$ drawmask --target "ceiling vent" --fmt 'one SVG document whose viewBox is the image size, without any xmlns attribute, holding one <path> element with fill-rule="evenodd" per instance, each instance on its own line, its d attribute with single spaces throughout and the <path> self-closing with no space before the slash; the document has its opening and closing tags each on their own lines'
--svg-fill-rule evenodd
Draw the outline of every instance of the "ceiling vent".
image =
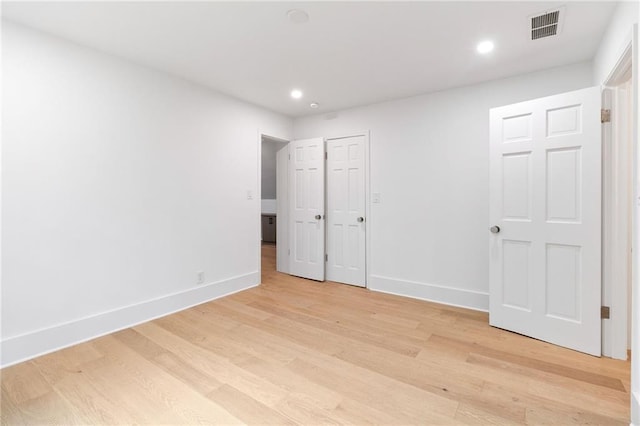
<svg viewBox="0 0 640 426">
<path fill-rule="evenodd" d="M 538 39 L 557 35 L 561 32 L 564 20 L 564 14 L 565 8 L 561 7 L 538 14 L 530 17 L 531 31 L 531 40 L 536 40 Z"/>
</svg>

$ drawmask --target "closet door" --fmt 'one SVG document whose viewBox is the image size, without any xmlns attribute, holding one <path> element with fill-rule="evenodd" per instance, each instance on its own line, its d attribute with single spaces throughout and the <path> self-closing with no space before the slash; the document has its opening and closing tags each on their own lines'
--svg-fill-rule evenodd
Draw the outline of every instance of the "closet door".
<svg viewBox="0 0 640 426">
<path fill-rule="evenodd" d="M 319 281 L 324 281 L 325 275 L 325 222 L 324 218 L 325 210 L 325 171 L 324 138 L 315 138 L 290 142 L 289 151 L 290 158 L 289 177 L 290 199 L 289 220 L 290 274 Z"/>
<path fill-rule="evenodd" d="M 327 257 L 326 268 L 327 280 L 364 287 L 366 283 L 365 255 L 366 251 L 365 238 L 366 234 L 365 163 L 365 136 L 358 136 L 327 140 Z"/>
</svg>

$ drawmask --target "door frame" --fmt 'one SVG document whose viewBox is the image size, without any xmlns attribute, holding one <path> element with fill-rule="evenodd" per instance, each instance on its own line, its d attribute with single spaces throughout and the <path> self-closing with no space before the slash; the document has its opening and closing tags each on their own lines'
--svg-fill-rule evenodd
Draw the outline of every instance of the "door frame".
<svg viewBox="0 0 640 426">
<path fill-rule="evenodd" d="M 611 123 L 603 123 L 603 191 L 602 198 L 603 220 L 603 256 L 602 260 L 603 280 L 602 290 L 603 304 L 611 307 L 611 317 L 602 323 L 602 347 L 603 355 L 618 359 L 627 360 L 630 342 L 627 335 L 632 311 L 628 309 L 628 294 L 631 283 L 631 273 L 629 266 L 632 256 L 628 249 L 624 236 L 631 235 L 631 224 L 624 220 L 632 211 L 633 198 L 631 191 L 633 186 L 632 177 L 633 166 L 631 161 L 632 145 L 628 139 L 632 134 L 632 94 L 621 90 L 619 86 L 628 83 L 632 69 L 632 44 L 630 39 L 614 68 L 602 87 L 602 108 L 612 110 Z M 619 179 L 620 175 L 626 177 L 626 182 Z M 617 125 L 624 123 L 622 129 Z"/>
<path fill-rule="evenodd" d="M 263 137 L 273 141 L 280 142 L 288 148 L 289 139 L 285 137 L 272 136 L 271 134 L 258 129 L 257 134 L 257 192 L 256 197 L 258 198 L 256 219 L 257 223 L 257 258 L 258 272 L 261 284 L 262 280 L 262 240 L 261 233 L 262 221 L 261 217 L 262 209 L 262 147 Z M 286 244 L 278 240 L 278 225 L 276 225 L 276 260 L 288 251 L 288 239 L 286 234 L 281 240 L 286 240 Z M 282 257 L 287 259 L 286 266 L 288 270 L 288 256 Z M 288 193 L 287 198 L 284 202 L 288 201 Z"/>
<path fill-rule="evenodd" d="M 640 96 L 640 80 L 639 35 L 639 24 L 635 23 L 632 27 L 620 49 L 617 59 L 609 74 L 602 84 L 604 89 L 607 86 L 616 86 L 620 79 L 627 71 L 628 66 L 631 66 L 631 110 L 630 114 L 631 138 L 630 150 L 631 158 L 631 208 L 632 212 L 631 229 L 626 230 L 631 236 L 631 244 L 635 249 L 631 255 L 631 311 L 626 313 L 631 319 L 631 378 L 630 400 L 631 412 L 631 424 L 640 425 L 640 273 L 640 147 L 638 139 L 639 133 L 638 125 L 640 118 L 639 100 Z M 626 309 L 626 306 L 619 306 L 620 302 L 612 301 L 611 309 Z"/>
<path fill-rule="evenodd" d="M 371 172 L 370 163 L 370 130 L 358 132 L 347 132 L 325 137 L 325 152 L 327 152 L 327 141 L 332 140 L 363 136 L 364 140 L 365 151 L 364 155 L 365 179 L 365 279 L 364 288 L 369 288 L 370 276 L 371 254 L 371 226 L 372 220 L 371 216 L 370 189 L 370 176 Z M 327 176 L 325 171 L 325 201 L 327 198 L 327 192 L 328 185 L 326 185 Z M 327 239 L 327 228 L 325 228 L 325 242 Z M 328 246 L 325 244 L 325 252 L 328 252 Z M 325 264 L 325 272 L 326 270 L 326 262 Z M 325 210 L 326 208 L 326 201 L 325 202 Z"/>
<path fill-rule="evenodd" d="M 631 384 L 631 422 L 640 425 L 640 279 L 638 275 L 640 264 L 640 233 L 639 229 L 640 221 L 640 172 L 639 168 L 640 158 L 640 148 L 638 138 L 640 132 L 638 128 L 640 111 L 639 103 L 640 93 L 640 61 L 638 56 L 639 52 L 639 26 L 637 22 L 632 29 L 631 43 L 632 61 L 632 114 L 632 148 L 632 181 L 633 190 L 632 211 L 632 244 L 636 249 L 632 256 L 632 302 L 631 306 L 632 329 Z"/>
</svg>

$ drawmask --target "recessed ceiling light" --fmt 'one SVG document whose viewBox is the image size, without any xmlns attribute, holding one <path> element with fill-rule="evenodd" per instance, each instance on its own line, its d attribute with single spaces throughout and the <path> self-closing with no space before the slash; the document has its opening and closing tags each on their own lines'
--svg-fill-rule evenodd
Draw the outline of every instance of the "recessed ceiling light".
<svg viewBox="0 0 640 426">
<path fill-rule="evenodd" d="M 490 52 L 494 49 L 494 43 L 491 41 L 487 40 L 480 42 L 477 46 L 477 52 L 481 54 L 486 54 Z"/>
<path fill-rule="evenodd" d="M 293 89 L 290 94 L 292 98 L 296 99 L 300 99 L 303 95 L 302 91 L 297 89 Z"/>
<path fill-rule="evenodd" d="M 309 16 L 305 11 L 298 9 L 292 9 L 287 12 L 287 17 L 291 23 L 299 24 L 308 22 L 309 18 Z"/>
<path fill-rule="evenodd" d="M 319 107 L 319 104 L 317 102 L 313 102 L 309 104 L 310 108 L 314 108 L 314 109 Z"/>
</svg>

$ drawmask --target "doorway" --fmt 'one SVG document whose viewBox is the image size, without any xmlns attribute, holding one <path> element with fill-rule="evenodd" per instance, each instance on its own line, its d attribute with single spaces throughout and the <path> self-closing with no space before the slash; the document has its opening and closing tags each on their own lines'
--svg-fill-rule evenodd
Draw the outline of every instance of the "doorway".
<svg viewBox="0 0 640 426">
<path fill-rule="evenodd" d="M 287 261 L 287 211 L 282 207 L 287 205 L 287 175 L 288 141 L 260 133 L 260 243 L 259 260 L 263 261 L 262 246 L 270 246 L 269 252 L 275 254 L 275 259 L 270 255 L 269 262 L 275 263 L 278 270 L 283 269 L 282 263 Z"/>
</svg>

